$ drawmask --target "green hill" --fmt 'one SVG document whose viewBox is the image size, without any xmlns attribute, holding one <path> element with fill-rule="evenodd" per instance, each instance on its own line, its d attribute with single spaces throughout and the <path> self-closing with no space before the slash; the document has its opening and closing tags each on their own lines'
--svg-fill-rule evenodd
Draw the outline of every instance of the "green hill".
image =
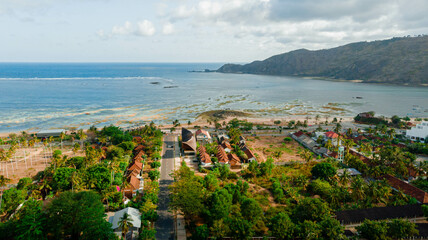
<svg viewBox="0 0 428 240">
<path fill-rule="evenodd" d="M 331 49 L 312 51 L 304 49 L 297 50 L 273 56 L 263 61 L 255 61 L 246 65 L 227 64 L 218 69 L 217 72 L 228 73 L 240 73 L 285 76 L 295 76 L 318 77 L 348 80 L 361 80 L 368 83 L 385 83 L 405 85 L 428 85 L 428 36 L 423 36 L 419 37 L 413 37 L 395 38 L 387 40 L 368 42 L 361 42 L 353 43 Z"/>
</svg>

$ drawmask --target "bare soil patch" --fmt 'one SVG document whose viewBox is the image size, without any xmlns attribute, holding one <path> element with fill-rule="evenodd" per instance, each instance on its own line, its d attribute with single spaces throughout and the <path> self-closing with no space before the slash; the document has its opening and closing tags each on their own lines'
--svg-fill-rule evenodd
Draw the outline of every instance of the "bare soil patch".
<svg viewBox="0 0 428 240">
<path fill-rule="evenodd" d="M 300 156 L 300 154 L 303 149 L 298 143 L 293 140 L 285 144 L 283 136 L 258 136 L 256 137 L 247 137 L 247 144 L 254 153 L 258 155 L 259 162 L 263 162 L 267 160 L 268 156 L 274 158 L 274 162 L 281 162 L 300 161 L 304 161 Z"/>
</svg>

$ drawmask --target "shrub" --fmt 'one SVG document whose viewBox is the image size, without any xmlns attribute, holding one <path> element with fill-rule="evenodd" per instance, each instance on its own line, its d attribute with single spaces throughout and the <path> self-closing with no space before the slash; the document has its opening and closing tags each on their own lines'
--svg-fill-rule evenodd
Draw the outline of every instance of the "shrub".
<svg viewBox="0 0 428 240">
<path fill-rule="evenodd" d="M 157 170 L 153 170 L 148 173 L 149 178 L 153 181 L 159 178 L 160 176 L 160 172 Z"/>
<path fill-rule="evenodd" d="M 154 168 L 158 168 L 162 165 L 161 164 L 159 161 L 155 161 L 151 163 L 151 167 Z"/>
<path fill-rule="evenodd" d="M 312 168 L 311 173 L 313 177 L 318 178 L 324 179 L 326 180 L 336 175 L 336 168 L 334 168 L 331 164 L 326 162 L 321 162 L 323 163 L 319 163 Z"/>
</svg>

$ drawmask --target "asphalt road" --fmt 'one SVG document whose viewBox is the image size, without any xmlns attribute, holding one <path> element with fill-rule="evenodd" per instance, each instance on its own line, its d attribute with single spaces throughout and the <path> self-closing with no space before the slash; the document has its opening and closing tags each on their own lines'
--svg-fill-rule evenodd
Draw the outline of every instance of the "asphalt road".
<svg viewBox="0 0 428 240">
<path fill-rule="evenodd" d="M 173 182 L 173 178 L 169 175 L 174 171 L 174 159 L 176 155 L 176 149 L 178 145 L 175 140 L 177 136 L 169 135 L 164 136 L 164 145 L 163 147 L 164 151 L 161 162 L 161 170 L 159 186 L 159 194 L 158 213 L 159 217 L 155 224 L 156 234 L 156 239 L 165 240 L 174 240 L 174 217 L 172 213 L 168 210 L 169 202 L 170 202 L 168 186 Z M 170 146 L 175 146 L 171 149 Z"/>
</svg>

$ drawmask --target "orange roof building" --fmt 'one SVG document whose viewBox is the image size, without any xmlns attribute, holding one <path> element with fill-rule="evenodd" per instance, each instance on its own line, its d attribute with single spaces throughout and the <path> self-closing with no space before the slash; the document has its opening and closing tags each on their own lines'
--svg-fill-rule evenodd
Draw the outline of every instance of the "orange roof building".
<svg viewBox="0 0 428 240">
<path fill-rule="evenodd" d="M 241 168 L 241 162 L 239 158 L 240 157 L 236 157 L 238 156 L 234 154 L 229 153 L 231 154 L 228 154 L 229 163 L 231 167 L 231 168 L 235 169 L 239 168 L 237 169 Z"/>
<path fill-rule="evenodd" d="M 200 153 L 200 158 L 202 165 L 212 164 L 210 163 L 212 163 L 211 158 L 206 151 L 205 147 L 201 145 L 198 149 L 199 155 Z"/>
<path fill-rule="evenodd" d="M 332 139 L 337 138 L 340 136 L 338 134 L 332 131 L 328 131 L 330 132 L 326 132 L 325 135 L 326 137 Z"/>
<path fill-rule="evenodd" d="M 219 145 L 217 147 L 218 152 L 217 150 L 217 158 L 219 162 L 219 163 L 223 164 L 227 164 L 229 161 L 228 157 L 223 147 Z"/>
</svg>

